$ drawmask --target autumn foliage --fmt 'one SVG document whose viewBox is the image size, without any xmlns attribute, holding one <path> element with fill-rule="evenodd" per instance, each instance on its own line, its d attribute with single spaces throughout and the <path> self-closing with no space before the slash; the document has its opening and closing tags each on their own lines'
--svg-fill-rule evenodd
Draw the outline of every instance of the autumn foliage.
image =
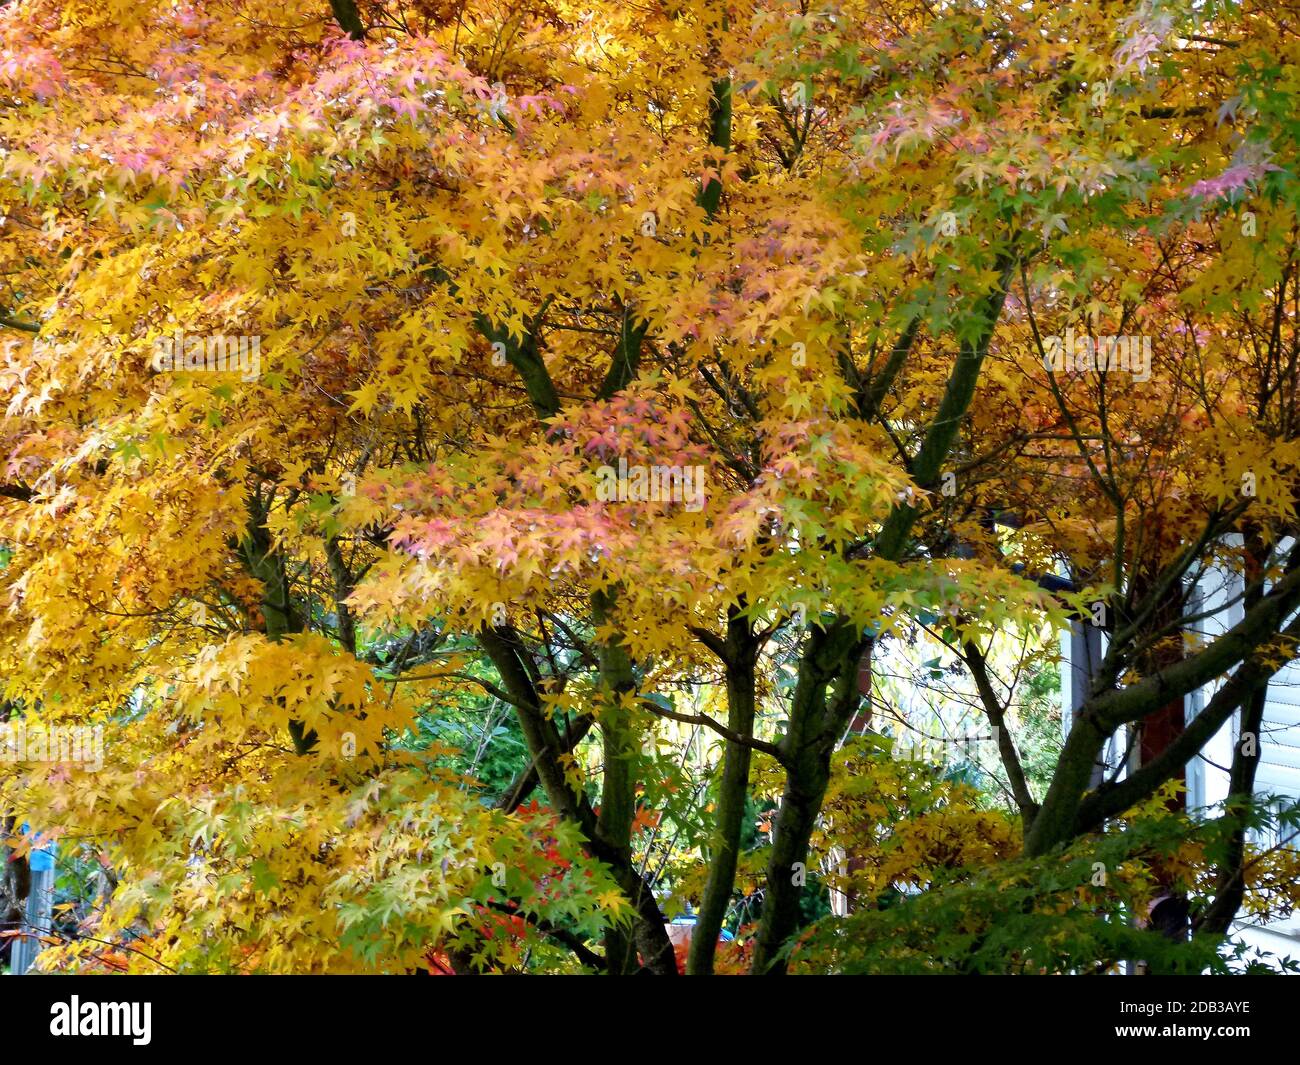
<svg viewBox="0 0 1300 1065">
<path fill-rule="evenodd" d="M 1291 857 L 1253 852 L 1252 768 L 1234 764 L 1232 803 L 1210 814 L 1171 810 L 1185 763 L 1294 654 L 1300 365 L 1297 359 L 1297 18 L 1293 5 L 1141 3 L 628 3 L 12 0 L 0 7 L 0 545 L 0 718 L 34 727 L 104 727 L 103 766 L 34 759 L 0 760 L 0 815 L 15 856 L 27 854 L 26 822 L 58 841 L 75 896 L 74 918 L 41 965 L 140 972 L 799 971 L 954 968 L 966 948 L 983 972 L 1106 967 L 1150 943 L 1098 932 L 1165 889 L 1193 897 L 1195 964 L 1209 964 L 1237 908 L 1286 913 L 1296 897 Z M 1001 739 L 981 786 L 890 757 L 900 726 L 880 678 L 918 640 Z M 1034 763 L 1025 684 L 1055 665 L 1056 634 L 1102 604 L 1110 650 L 1068 739 Z M 1193 690 L 1217 682 L 1227 693 L 1165 761 L 1125 782 L 1089 780 L 1097 752 Z M 1187 588 L 1210 564 L 1248 578 L 1240 620 L 1197 629 Z M 1077 933 L 1070 951 L 1004 949 L 982 937 L 992 899 L 1013 884 L 1034 943 Z M 1048 880 L 1092 869 L 1091 847 L 1112 865 L 1111 889 Z M 673 948 L 664 921 L 688 909 L 699 917 L 689 950 Z M 853 899 L 849 924 L 825 916 L 830 891 Z"/>
</svg>

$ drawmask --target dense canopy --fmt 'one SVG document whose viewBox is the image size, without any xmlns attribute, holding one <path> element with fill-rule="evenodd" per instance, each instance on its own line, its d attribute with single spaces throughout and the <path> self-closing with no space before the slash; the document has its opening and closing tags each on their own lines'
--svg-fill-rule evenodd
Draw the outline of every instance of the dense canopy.
<svg viewBox="0 0 1300 1065">
<path fill-rule="evenodd" d="M 1293 835 L 1300 813 L 1253 799 L 1256 750 L 1237 745 L 1227 802 L 1198 812 L 1178 799 L 1185 766 L 1234 713 L 1249 734 L 1267 683 L 1294 655 L 1300 604 L 1300 279 L 1297 275 L 1300 9 L 1291 3 L 927 0 L 550 3 L 543 0 L 10 0 L 0 5 L 0 666 L 8 734 L 101 729 L 103 764 L 31 755 L 0 761 L 0 816 L 14 856 L 57 841 L 62 909 L 43 968 L 145 972 L 703 972 L 1083 971 L 1138 958 L 1165 969 L 1246 966 L 1226 935 L 1236 914 L 1285 915 L 1300 895 L 1294 849 L 1256 844 L 1261 824 Z M 1106 651 L 1073 710 L 1056 695 L 1059 631 L 1101 627 Z M 1243 599 L 1206 622 L 1193 587 L 1209 571 L 1243 575 Z M 1186 934 L 1163 935 L 1132 918 L 1169 893 L 1190 900 Z M 1113 736 L 1143 747 L 1139 769 L 1099 781 L 1093 765 Z M 904 757 L 907 737 L 954 730 L 984 736 L 978 758 L 947 743 Z M 1154 744 L 1171 705 L 1210 686 L 1198 717 Z"/>
</svg>

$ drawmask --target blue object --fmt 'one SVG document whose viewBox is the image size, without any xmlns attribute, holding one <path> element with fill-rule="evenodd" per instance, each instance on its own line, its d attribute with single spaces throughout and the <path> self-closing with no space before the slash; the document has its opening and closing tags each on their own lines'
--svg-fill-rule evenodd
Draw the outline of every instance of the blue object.
<svg viewBox="0 0 1300 1065">
<path fill-rule="evenodd" d="M 33 833 L 33 848 L 29 855 L 29 867 L 33 873 L 50 871 L 54 869 L 56 864 L 57 843 L 52 841 L 39 846 L 34 845 L 41 839 L 40 833 Z M 21 829 L 24 834 L 29 833 L 31 827 L 24 822 Z"/>
</svg>

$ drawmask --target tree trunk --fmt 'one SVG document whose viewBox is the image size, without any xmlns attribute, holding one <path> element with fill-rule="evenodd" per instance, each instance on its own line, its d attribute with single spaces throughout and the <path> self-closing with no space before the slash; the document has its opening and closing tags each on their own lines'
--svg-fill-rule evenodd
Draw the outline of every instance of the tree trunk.
<svg viewBox="0 0 1300 1065">
<path fill-rule="evenodd" d="M 1199 923 L 1199 930 L 1226 935 L 1244 899 L 1245 890 L 1244 869 L 1245 850 L 1248 830 L 1246 807 L 1253 798 L 1255 778 L 1260 756 L 1262 727 L 1267 703 L 1268 687 L 1265 681 L 1245 702 L 1230 772 L 1228 797 L 1224 815 L 1231 827 L 1227 853 L 1216 871 L 1215 899 Z M 1263 591 L 1258 584 L 1267 550 L 1256 530 L 1252 529 L 1245 535 L 1245 583 L 1248 590 L 1245 604 L 1248 609 L 1257 602 Z"/>
<path fill-rule="evenodd" d="M 780 745 L 788 759 L 786 783 L 776 823 L 761 922 L 752 964 L 754 974 L 781 975 L 787 966 L 781 950 L 799 928 L 799 902 L 806 875 L 810 839 L 828 785 L 832 752 L 858 701 L 857 668 L 867 642 L 850 623 L 836 622 L 828 628 L 815 628 L 808 639 L 792 701 L 788 730 Z"/>
<path fill-rule="evenodd" d="M 717 817 L 710 855 L 709 872 L 689 949 L 687 972 L 692 975 L 708 975 L 712 973 L 718 938 L 733 891 L 748 793 L 751 747 L 728 741 L 725 748 L 723 773 L 717 805 Z M 752 737 L 756 704 L 756 664 L 760 642 L 753 634 L 750 620 L 734 607 L 728 618 L 726 642 L 726 684 L 729 730 L 743 737 Z"/>
</svg>

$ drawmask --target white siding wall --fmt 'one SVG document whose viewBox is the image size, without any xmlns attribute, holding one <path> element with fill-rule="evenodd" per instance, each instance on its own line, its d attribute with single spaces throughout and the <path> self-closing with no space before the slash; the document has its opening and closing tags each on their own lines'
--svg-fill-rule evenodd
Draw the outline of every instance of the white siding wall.
<svg viewBox="0 0 1300 1065">
<path fill-rule="evenodd" d="M 1300 796 L 1300 664 L 1293 662 L 1284 668 L 1269 688 L 1261 740 L 1261 761 L 1257 774 L 1258 790 L 1277 792 L 1292 796 Z"/>
<path fill-rule="evenodd" d="M 1237 733 L 1237 719 L 1235 715 L 1215 735 L 1188 767 L 1189 804 L 1194 808 L 1211 805 L 1224 799 L 1228 791 L 1228 775 L 1225 768 L 1231 764 Z M 1221 635 L 1241 620 L 1244 610 L 1240 597 L 1242 585 L 1238 575 L 1214 570 L 1198 583 L 1195 613 L 1208 614 L 1195 628 L 1207 641 Z M 1187 719 L 1191 720 L 1217 691 L 1223 681 L 1216 681 L 1189 695 L 1186 700 Z"/>
<path fill-rule="evenodd" d="M 1300 799 L 1300 659 L 1285 666 L 1270 684 L 1260 742 L 1261 760 L 1256 773 L 1256 794 Z M 1228 793 L 1228 774 L 1239 732 L 1239 715 L 1234 715 L 1187 766 L 1189 804 L 1195 809 L 1222 801 Z M 1245 610 L 1240 599 L 1244 584 L 1239 574 L 1212 570 L 1197 584 L 1198 608 L 1191 612 L 1209 614 L 1195 629 L 1206 639 L 1214 639 L 1240 621 Z M 1237 933 L 1245 942 L 1275 954 L 1300 958 L 1300 915 L 1262 927 L 1237 926 Z M 1081 672 L 1074 659 L 1083 657 L 1078 631 L 1064 633 L 1061 639 L 1063 724 L 1068 733 L 1072 708 L 1079 703 Z M 1213 695 L 1223 681 L 1217 681 L 1187 696 L 1186 717 L 1190 721 Z M 1122 758 L 1122 748 L 1107 751 L 1107 760 L 1113 767 L 1117 754 Z"/>
<path fill-rule="evenodd" d="M 1256 774 L 1256 794 L 1273 794 L 1292 799 L 1300 797 L 1300 661 L 1294 661 L 1281 669 L 1269 687 L 1260 741 L 1260 762 Z M 1194 806 L 1208 805 L 1222 800 L 1227 795 L 1229 767 L 1240 731 L 1239 716 L 1235 716 L 1216 735 L 1189 767 L 1189 798 Z M 1242 594 L 1243 582 L 1239 575 L 1214 571 L 1203 578 L 1198 587 L 1203 611 L 1216 611 L 1200 625 L 1200 631 L 1212 636 L 1225 631 L 1241 619 L 1244 607 L 1240 601 L 1228 603 Z M 1239 934 L 1246 942 L 1276 954 L 1300 956 L 1300 917 L 1294 916 L 1259 929 L 1238 924 Z M 1187 699 L 1188 720 L 1204 705 L 1219 685 L 1215 682 Z"/>
</svg>

